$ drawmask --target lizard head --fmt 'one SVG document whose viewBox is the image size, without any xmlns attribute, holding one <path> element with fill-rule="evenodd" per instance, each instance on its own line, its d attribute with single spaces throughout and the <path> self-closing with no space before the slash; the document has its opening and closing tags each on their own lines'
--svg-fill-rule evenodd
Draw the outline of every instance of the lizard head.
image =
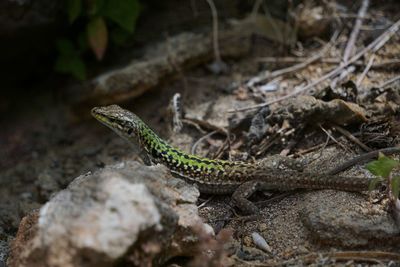
<svg viewBox="0 0 400 267">
<path fill-rule="evenodd" d="M 141 124 L 143 124 L 140 118 L 133 113 L 120 107 L 117 105 L 109 105 L 111 106 L 95 107 L 91 110 L 91 115 L 99 121 L 114 131 L 121 136 L 129 140 L 130 140 L 137 135 Z"/>
</svg>

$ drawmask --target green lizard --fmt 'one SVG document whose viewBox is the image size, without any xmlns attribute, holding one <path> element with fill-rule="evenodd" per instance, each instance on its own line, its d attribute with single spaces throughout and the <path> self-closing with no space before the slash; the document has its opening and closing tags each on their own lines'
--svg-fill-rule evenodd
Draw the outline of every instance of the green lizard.
<svg viewBox="0 0 400 267">
<path fill-rule="evenodd" d="M 135 114 L 116 105 L 101 107 L 92 108 L 92 116 L 124 138 L 140 147 L 150 158 L 152 162 L 166 165 L 176 175 L 198 185 L 200 192 L 212 194 L 224 194 L 233 193 L 232 198 L 236 206 L 248 213 L 253 213 L 257 211 L 257 207 L 247 199 L 256 191 L 274 189 L 278 190 L 299 189 L 332 189 L 348 191 L 364 191 L 368 190 L 370 179 L 362 177 L 348 177 L 333 175 L 300 172 L 296 171 L 267 168 L 256 162 L 252 163 L 248 162 L 219 160 L 214 160 L 189 154 L 171 146 L 162 139 Z"/>
</svg>

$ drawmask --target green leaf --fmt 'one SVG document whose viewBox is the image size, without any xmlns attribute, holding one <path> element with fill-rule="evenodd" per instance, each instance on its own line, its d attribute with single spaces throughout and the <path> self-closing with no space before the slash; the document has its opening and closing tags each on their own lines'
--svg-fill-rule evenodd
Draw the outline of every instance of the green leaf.
<svg viewBox="0 0 400 267">
<path fill-rule="evenodd" d="M 379 183 L 383 180 L 381 177 L 376 177 L 374 178 L 370 181 L 368 189 L 369 191 L 373 191 L 376 187 L 378 184 Z"/>
<path fill-rule="evenodd" d="M 57 49 L 60 54 L 67 56 L 75 56 L 77 53 L 72 42 L 70 40 L 66 39 L 60 39 L 56 41 L 56 43 Z"/>
<path fill-rule="evenodd" d="M 59 50 L 59 55 L 56 61 L 55 66 L 55 70 L 61 73 L 71 74 L 76 78 L 83 81 L 86 77 L 86 70 L 84 62 L 81 60 L 80 55 L 76 49 L 75 49 L 74 45 L 70 40 L 66 39 L 59 39 L 56 44 L 58 52 Z"/>
<path fill-rule="evenodd" d="M 100 11 L 103 7 L 105 0 L 86 0 L 87 6 L 87 11 L 89 16 L 94 16 L 99 14 L 99 9 Z"/>
<path fill-rule="evenodd" d="M 391 188 L 393 196 L 397 199 L 399 197 L 400 185 L 400 176 L 396 176 L 392 178 L 391 183 Z"/>
<path fill-rule="evenodd" d="M 68 8 L 68 14 L 69 22 L 72 23 L 73 23 L 80 14 L 81 13 L 82 5 L 81 0 L 68 0 L 68 5 L 67 10 Z"/>
<path fill-rule="evenodd" d="M 105 4 L 100 13 L 112 20 L 122 28 L 126 30 L 130 33 L 134 32 L 136 21 L 139 15 L 141 9 L 138 0 L 108 0 Z"/>
<path fill-rule="evenodd" d="M 84 31 L 82 31 L 78 33 L 77 41 L 77 45 L 80 51 L 84 52 L 84 51 L 88 50 L 88 42 L 87 33 Z"/>
<path fill-rule="evenodd" d="M 111 39 L 113 42 L 114 43 L 118 45 L 123 45 L 128 39 L 130 35 L 131 34 L 124 29 L 119 27 L 112 29 L 111 34 Z"/>
<path fill-rule="evenodd" d="M 88 40 L 88 42 L 97 59 L 100 60 L 103 58 L 107 45 L 108 37 L 108 33 L 106 25 L 104 19 L 101 17 L 95 17 L 90 20 L 87 26 Z"/>
<path fill-rule="evenodd" d="M 73 75 L 76 79 L 81 80 L 85 80 L 86 78 L 86 68 L 84 63 L 79 56 L 71 57 L 64 55 L 60 54 L 56 62 L 55 66 L 55 70 L 61 73 L 64 73 Z"/>
<path fill-rule="evenodd" d="M 387 178 L 390 174 L 393 169 L 394 168 L 399 166 L 400 162 L 391 158 L 387 157 L 381 153 L 380 154 L 378 160 L 373 161 L 367 164 L 366 168 L 373 174 L 377 176 L 379 176 Z"/>
</svg>

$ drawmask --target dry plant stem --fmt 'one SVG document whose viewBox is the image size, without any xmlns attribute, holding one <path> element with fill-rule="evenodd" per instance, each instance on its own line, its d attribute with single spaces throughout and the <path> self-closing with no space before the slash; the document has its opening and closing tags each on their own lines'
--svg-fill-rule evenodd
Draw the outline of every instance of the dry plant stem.
<svg viewBox="0 0 400 267">
<path fill-rule="evenodd" d="M 266 152 L 279 138 L 281 136 L 279 132 L 275 132 L 269 139 L 264 139 L 259 145 L 259 150 L 256 152 L 256 156 L 259 156 Z"/>
<path fill-rule="evenodd" d="M 206 201 L 205 201 L 199 205 L 198 206 L 197 208 L 200 209 L 206 205 L 213 199 L 215 195 L 210 196 Z"/>
<path fill-rule="evenodd" d="M 357 80 L 356 85 L 356 87 L 359 87 L 361 84 L 366 75 L 373 64 L 375 57 L 374 53 L 369 59 L 369 60 L 367 64 L 367 65 L 364 70 L 360 76 Z"/>
<path fill-rule="evenodd" d="M 383 88 L 393 83 L 393 82 L 397 82 L 395 81 L 400 80 L 400 75 L 399 75 L 397 76 L 396 76 L 384 82 L 380 85 L 377 87 L 382 88 Z"/>
<path fill-rule="evenodd" d="M 331 88 L 336 88 L 337 83 L 338 83 L 346 79 L 356 70 L 355 66 L 351 65 L 350 66 L 343 70 L 337 77 L 333 79 L 330 85 Z"/>
<path fill-rule="evenodd" d="M 327 173 L 330 175 L 335 175 L 357 164 L 365 163 L 366 162 L 374 158 L 378 157 L 379 153 L 384 153 L 382 154 L 388 155 L 398 153 L 400 153 L 400 147 L 389 147 L 391 148 L 386 148 L 373 151 L 366 153 L 351 159 L 339 166 L 334 168 Z"/>
<path fill-rule="evenodd" d="M 300 151 L 295 153 L 295 155 L 304 155 L 321 148 L 323 148 L 330 144 L 333 144 L 333 140 L 332 142 L 328 136 L 326 143 L 325 141 L 325 143 L 321 143 L 312 147 L 310 147 L 306 149 L 300 150 Z"/>
<path fill-rule="evenodd" d="M 206 121 L 194 118 L 188 117 L 184 117 L 186 118 L 181 120 L 186 123 L 195 124 L 199 126 L 212 131 L 216 131 L 219 133 L 226 135 L 228 135 L 228 131 L 223 128 Z"/>
<path fill-rule="evenodd" d="M 213 44 L 215 60 L 218 62 L 221 62 L 221 58 L 219 50 L 218 35 L 218 19 L 217 10 L 213 0 L 206 0 L 210 7 L 212 15 L 213 23 Z"/>
<path fill-rule="evenodd" d="M 231 137 L 227 136 L 224 142 L 219 148 L 215 154 L 215 158 L 214 156 L 215 159 L 220 159 L 223 154 L 223 150 L 224 151 L 226 146 L 229 146 L 229 138 Z"/>
<path fill-rule="evenodd" d="M 171 111 L 172 115 L 172 128 L 174 133 L 179 133 L 182 129 L 183 125 L 182 120 L 182 114 L 183 114 L 182 110 L 181 99 L 181 95 L 178 93 L 177 93 L 171 98 L 168 109 Z"/>
<path fill-rule="evenodd" d="M 253 6 L 251 14 L 253 18 L 254 17 L 255 17 L 259 10 L 263 1 L 264 0 L 256 0 Z"/>
<path fill-rule="evenodd" d="M 190 125 L 197 129 L 200 133 L 204 134 L 208 133 L 200 127 L 200 125 L 190 120 L 184 119 L 182 119 L 182 122 L 186 124 Z"/>
<path fill-rule="evenodd" d="M 247 82 L 246 85 L 249 86 L 253 86 L 254 84 L 262 82 L 268 79 L 276 78 L 276 77 L 302 69 L 306 67 L 310 64 L 322 58 L 324 54 L 326 54 L 334 45 L 339 33 L 337 30 L 333 35 L 330 42 L 326 45 L 315 55 L 298 64 L 271 72 L 265 72 L 261 75 L 254 77 Z"/>
<path fill-rule="evenodd" d="M 257 61 L 263 63 L 263 62 L 270 63 L 297 63 L 302 62 L 308 59 L 309 58 L 303 57 L 265 57 L 257 59 Z M 373 63 L 371 66 L 372 69 L 386 67 L 395 67 L 399 65 L 400 63 L 400 59 L 389 59 L 391 60 L 387 60 L 381 61 L 377 63 Z M 333 58 L 321 58 L 317 61 L 319 62 L 329 64 L 338 64 L 341 62 L 339 59 Z M 362 61 L 360 60 L 355 62 L 354 61 L 353 65 L 359 66 L 363 66 L 366 64 Z"/>
<path fill-rule="evenodd" d="M 369 5 L 369 0 L 363 0 L 356 19 L 354 26 L 347 43 L 343 56 L 343 62 L 347 62 L 350 57 L 354 54 L 355 48 L 355 44 L 362 25 L 362 23 Z"/>
<path fill-rule="evenodd" d="M 327 130 L 322 127 L 322 125 L 319 125 L 319 126 L 324 133 L 332 140 L 338 145 L 344 149 L 346 151 L 348 150 L 345 146 L 334 138 Z"/>
<path fill-rule="evenodd" d="M 281 97 L 275 99 L 261 104 L 250 106 L 238 109 L 229 110 L 228 112 L 237 112 L 250 110 L 268 106 L 272 104 L 277 103 L 290 98 L 306 91 L 312 88 L 322 82 L 336 75 L 348 66 L 354 62 L 358 60 L 365 54 L 370 51 L 376 52 L 380 48 L 399 30 L 400 24 L 400 19 L 388 29 L 367 46 L 350 59 L 347 63 L 344 63 L 321 77 L 296 91 Z"/>
<path fill-rule="evenodd" d="M 191 153 L 194 154 L 198 154 L 196 153 L 197 147 L 198 145 L 207 138 L 211 137 L 213 134 L 217 133 L 217 131 L 213 131 L 209 133 L 198 139 L 194 144 L 191 149 Z"/>
<path fill-rule="evenodd" d="M 338 125 L 335 125 L 334 128 L 336 130 L 345 136 L 351 141 L 358 145 L 359 146 L 364 150 L 368 152 L 372 151 L 372 149 L 367 146 L 363 143 L 357 138 L 350 133 L 350 132 Z"/>
<path fill-rule="evenodd" d="M 264 63 L 300 63 L 310 59 L 311 58 L 303 57 L 262 57 L 257 59 L 257 62 Z M 317 61 L 324 63 L 326 63 L 337 64 L 341 61 L 335 58 L 321 58 Z"/>
</svg>

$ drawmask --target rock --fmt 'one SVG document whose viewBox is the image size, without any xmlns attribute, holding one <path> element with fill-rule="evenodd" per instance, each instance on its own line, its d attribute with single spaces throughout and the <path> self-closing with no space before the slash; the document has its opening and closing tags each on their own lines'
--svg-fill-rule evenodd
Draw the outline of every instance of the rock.
<svg viewBox="0 0 400 267">
<path fill-rule="evenodd" d="M 8 263 L 10 267 L 39 266 L 113 266 L 118 262 L 143 266 L 149 264 L 158 265 L 177 255 L 193 255 L 193 250 L 199 229 L 206 229 L 197 214 L 196 200 L 199 195 L 198 190 L 179 179 L 173 178 L 164 166 L 145 166 L 135 162 L 122 162 L 122 163 L 106 167 L 96 172 L 79 176 L 64 190 L 58 193 L 37 212 L 29 215 L 23 219 L 12 247 Z"/>
<path fill-rule="evenodd" d="M 373 207 L 378 204 L 372 204 L 363 196 L 359 194 L 328 190 L 312 192 L 304 198 L 306 205 L 300 214 L 303 223 L 309 230 L 313 238 L 324 244 L 333 244 L 348 247 L 356 247 L 365 246 L 379 242 L 383 244 L 400 244 L 400 230 L 396 225 L 390 214 L 386 212 L 384 207 Z"/>
<path fill-rule="evenodd" d="M 71 100 L 77 103 L 95 103 L 104 105 L 112 103 L 119 103 L 139 96 L 158 85 L 164 80 L 173 78 L 177 73 L 177 68 L 183 69 L 205 63 L 214 57 L 213 52 L 212 37 L 208 32 L 204 34 L 184 33 L 168 38 L 168 42 L 163 41 L 151 47 L 144 52 L 142 58 L 133 60 L 125 66 L 102 74 L 95 78 L 84 88 L 77 88 Z M 222 56 L 233 57 L 238 57 L 243 55 L 249 51 L 250 45 L 249 38 L 253 24 L 244 21 L 237 26 L 226 29 L 219 33 L 219 43 Z"/>
<path fill-rule="evenodd" d="M 10 201 L 5 201 L 4 203 L 0 203 L 0 228 L 2 228 L 4 232 L 11 233 L 11 232 L 15 232 L 18 227 L 19 222 L 21 218 L 18 215 L 19 207 L 18 203 L 14 203 Z"/>
<path fill-rule="evenodd" d="M 8 243 L 2 240 L 0 240 L 0 267 L 5 267 L 6 265 L 6 260 L 8 253 Z"/>
<path fill-rule="evenodd" d="M 331 6 L 323 4 L 316 5 L 311 1 L 305 1 L 299 4 L 296 9 L 296 15 L 294 16 L 296 20 L 296 25 L 298 25 L 298 34 L 300 38 L 304 40 L 309 39 L 316 36 L 322 36 L 326 35 L 329 31 L 331 25 L 333 25 L 334 19 L 332 15 L 334 11 Z"/>
<path fill-rule="evenodd" d="M 51 173 L 47 171 L 42 171 L 38 176 L 37 181 L 36 179 L 35 184 L 37 187 L 38 193 L 40 200 L 49 200 L 52 194 L 59 191 L 60 187 L 57 181 L 59 179 L 54 179 L 54 178 Z"/>
<path fill-rule="evenodd" d="M 359 124 L 367 121 L 367 111 L 362 107 L 354 103 L 344 101 L 340 99 L 336 99 L 326 102 L 311 96 L 301 95 L 287 101 L 282 105 L 273 110 L 272 115 L 268 117 L 268 123 L 271 124 L 282 123 L 287 120 L 293 125 L 311 124 L 312 125 L 329 121 L 341 125 Z"/>
</svg>

